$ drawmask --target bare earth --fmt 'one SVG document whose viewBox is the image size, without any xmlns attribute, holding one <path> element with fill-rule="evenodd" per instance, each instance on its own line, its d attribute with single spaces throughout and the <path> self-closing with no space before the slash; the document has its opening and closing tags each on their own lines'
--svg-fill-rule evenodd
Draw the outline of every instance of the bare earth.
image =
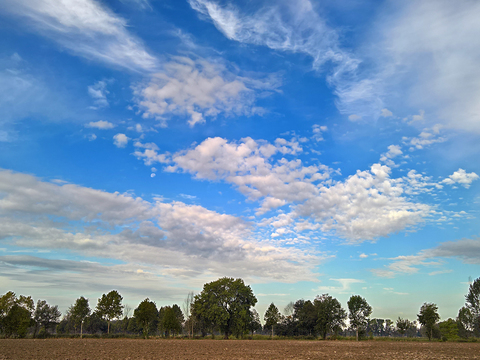
<svg viewBox="0 0 480 360">
<path fill-rule="evenodd" d="M 264 340 L 174 340 L 154 339 L 146 340 L 124 339 L 57 339 L 37 340 L 25 339 L 21 340 L 11 339 L 2 339 L 0 343 L 0 360 L 9 359 L 379 359 L 383 360 L 398 359 L 480 359 L 480 343 L 456 343 L 450 342 L 442 343 L 383 341 L 365 341 L 361 342 L 347 341 L 304 341 L 276 340 L 272 341 Z"/>
</svg>

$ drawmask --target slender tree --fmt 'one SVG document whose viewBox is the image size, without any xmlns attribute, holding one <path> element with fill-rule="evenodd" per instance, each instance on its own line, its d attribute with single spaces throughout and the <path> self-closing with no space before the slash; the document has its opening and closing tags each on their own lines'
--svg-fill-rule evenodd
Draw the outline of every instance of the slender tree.
<svg viewBox="0 0 480 360">
<path fill-rule="evenodd" d="M 440 318 L 438 312 L 438 308 L 436 304 L 432 303 L 424 303 L 420 309 L 420 311 L 417 316 L 419 323 L 425 326 L 428 339 L 431 340 L 433 334 L 433 330 L 435 325 Z"/>
<path fill-rule="evenodd" d="M 193 337 L 193 332 L 195 320 L 193 315 L 192 317 L 192 308 L 194 301 L 194 294 L 193 292 L 189 292 L 183 304 L 183 309 L 186 319 L 186 324 L 188 331 L 189 337 Z"/>
<path fill-rule="evenodd" d="M 83 324 L 86 318 L 90 315 L 91 311 L 90 307 L 89 306 L 88 299 L 87 299 L 82 296 L 76 300 L 75 304 L 71 307 L 70 312 L 71 317 L 72 316 L 73 320 L 76 325 L 80 324 L 80 338 L 83 338 Z"/>
<path fill-rule="evenodd" d="M 271 328 L 271 335 L 273 339 L 274 333 L 274 326 L 278 324 L 279 323 L 281 319 L 281 315 L 278 309 L 274 304 L 273 302 L 272 302 L 269 307 L 266 311 L 264 315 L 265 327 L 270 328 Z"/>
<path fill-rule="evenodd" d="M 52 325 L 58 323 L 62 313 L 58 309 L 58 305 L 51 306 L 44 300 L 38 300 L 37 303 L 34 315 L 34 319 L 36 324 L 36 330 L 39 326 L 43 326 L 46 335 L 47 334 L 48 328 Z M 35 337 L 35 331 L 34 334 Z"/>
<path fill-rule="evenodd" d="M 480 276 L 469 286 L 469 290 L 466 296 L 465 295 L 466 301 L 465 307 L 469 309 L 472 317 L 474 331 L 480 332 Z"/>
<path fill-rule="evenodd" d="M 101 298 L 97 301 L 96 311 L 100 316 L 108 322 L 107 332 L 109 335 L 110 323 L 113 319 L 118 318 L 122 315 L 123 311 L 123 307 L 122 302 L 123 298 L 116 290 L 112 290 L 107 294 L 103 294 Z"/>
<path fill-rule="evenodd" d="M 368 322 L 368 319 L 372 312 L 372 307 L 368 304 L 366 300 L 359 295 L 353 295 L 347 303 L 349 311 L 349 317 L 351 325 L 355 328 L 356 334 L 356 340 L 359 341 L 359 329 L 366 326 Z"/>
</svg>

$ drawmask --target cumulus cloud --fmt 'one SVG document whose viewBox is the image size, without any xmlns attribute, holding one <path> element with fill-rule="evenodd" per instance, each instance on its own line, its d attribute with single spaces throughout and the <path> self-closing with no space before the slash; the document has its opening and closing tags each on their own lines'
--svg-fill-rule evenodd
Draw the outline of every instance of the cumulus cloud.
<svg viewBox="0 0 480 360">
<path fill-rule="evenodd" d="M 383 117 L 392 117 L 393 115 L 393 113 L 389 110 L 385 108 L 381 110 L 381 112 L 380 116 Z"/>
<path fill-rule="evenodd" d="M 317 124 L 316 124 L 312 126 L 313 135 L 313 139 L 318 142 L 324 140 L 323 136 L 324 135 L 322 134 L 328 130 L 327 126 L 321 126 Z"/>
<path fill-rule="evenodd" d="M 427 146 L 437 143 L 441 143 L 447 140 L 446 138 L 440 135 L 440 130 L 442 126 L 438 124 L 430 128 L 426 128 L 420 133 L 418 137 L 408 138 L 410 137 L 403 137 L 402 140 L 405 145 L 410 146 L 410 151 L 417 149 L 422 149 Z"/>
<path fill-rule="evenodd" d="M 255 81 L 235 75 L 227 70 L 223 65 L 202 59 L 193 60 L 186 57 L 174 57 L 172 61 L 165 64 L 163 72 L 155 74 L 147 85 L 138 85 L 135 90 L 139 107 L 144 111 L 144 117 L 154 117 L 161 121 L 162 125 L 166 126 L 168 119 L 174 115 L 187 117 L 190 126 L 203 123 L 209 118 L 214 119 L 220 114 L 227 117 L 235 115 L 251 116 L 257 114 L 262 114 L 264 110 L 255 106 L 255 89 L 259 86 L 269 86 L 259 81 Z"/>
<path fill-rule="evenodd" d="M 114 145 L 120 148 L 125 148 L 128 143 L 129 139 L 125 134 L 119 133 L 113 136 L 114 141 Z"/>
<path fill-rule="evenodd" d="M 447 178 L 441 182 L 450 185 L 459 184 L 468 189 L 473 181 L 477 180 L 480 178 L 479 177 L 476 173 L 472 172 L 473 173 L 468 173 L 464 170 L 460 168 L 451 175 Z"/>
<path fill-rule="evenodd" d="M 99 121 L 94 122 L 90 122 L 84 126 L 88 127 L 106 130 L 104 129 L 111 129 L 115 127 L 115 125 L 114 124 L 107 121 L 101 120 Z"/>
</svg>

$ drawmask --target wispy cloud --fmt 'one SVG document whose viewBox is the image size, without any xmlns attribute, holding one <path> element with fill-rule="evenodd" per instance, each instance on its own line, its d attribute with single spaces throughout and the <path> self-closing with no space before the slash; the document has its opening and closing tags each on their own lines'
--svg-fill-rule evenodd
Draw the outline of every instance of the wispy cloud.
<svg viewBox="0 0 480 360">
<path fill-rule="evenodd" d="M 99 2 L 92 0 L 66 0 L 62 1 L 50 0 L 6 0 L 0 6 L 21 18 L 26 18 L 30 21 L 24 21 L 25 28 L 32 28 L 55 41 L 73 53 L 87 58 L 136 71 L 151 71 L 157 68 L 158 62 L 155 56 L 151 55 L 140 40 L 129 32 L 127 28 L 127 22 Z"/>
</svg>

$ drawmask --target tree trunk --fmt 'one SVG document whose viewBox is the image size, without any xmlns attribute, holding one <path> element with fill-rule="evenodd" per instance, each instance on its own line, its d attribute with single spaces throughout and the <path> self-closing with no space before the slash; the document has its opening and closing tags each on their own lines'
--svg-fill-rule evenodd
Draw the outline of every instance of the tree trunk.
<svg viewBox="0 0 480 360">
<path fill-rule="evenodd" d="M 107 332 L 107 334 L 109 334 L 110 322 L 111 321 L 108 321 Z"/>
<path fill-rule="evenodd" d="M 83 321 L 81 321 L 81 332 L 80 337 L 82 340 L 83 336 Z"/>
<path fill-rule="evenodd" d="M 272 324 L 272 338 L 273 340 L 274 332 L 274 327 Z"/>
<path fill-rule="evenodd" d="M 356 329 L 356 341 L 360 340 L 359 339 L 359 335 L 358 326 Z"/>
</svg>

